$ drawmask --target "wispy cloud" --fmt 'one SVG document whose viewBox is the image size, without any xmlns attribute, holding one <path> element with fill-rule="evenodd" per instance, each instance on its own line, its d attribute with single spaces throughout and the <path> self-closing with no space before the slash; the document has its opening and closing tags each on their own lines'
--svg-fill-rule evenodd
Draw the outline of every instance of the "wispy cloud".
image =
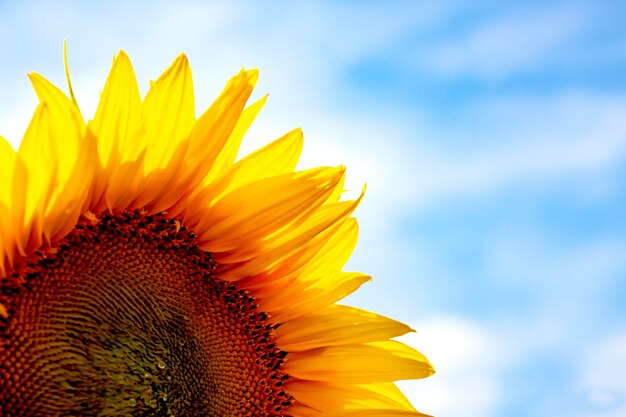
<svg viewBox="0 0 626 417">
<path fill-rule="evenodd" d="M 501 379 L 509 353 L 499 340 L 485 327 L 468 319 L 452 316 L 441 316 L 422 320 L 415 325 L 419 333 L 410 333 L 400 339 L 424 353 L 435 364 L 436 374 L 428 381 L 402 382 L 400 384 L 414 404 L 419 405 L 419 410 L 428 414 L 450 417 L 466 417 L 470 416 L 495 417 L 501 397 Z"/>
<path fill-rule="evenodd" d="M 438 43 L 428 54 L 424 61 L 438 76 L 457 77 L 473 76 L 487 80 L 498 80 L 509 75 L 545 67 L 550 65 L 555 53 L 561 51 L 585 26 L 587 13 L 583 8 L 567 4 L 554 7 L 524 7 L 519 10 L 513 10 L 504 15 L 485 19 L 479 19 L 466 30 L 462 30 L 449 38 Z"/>
<path fill-rule="evenodd" d="M 622 330 L 600 341 L 591 349 L 581 354 L 580 360 L 582 365 L 578 374 L 577 384 L 584 402 L 584 409 L 577 413 L 577 417 L 620 417 L 626 415 L 626 380 L 624 376 L 626 372 L 626 330 Z"/>
<path fill-rule="evenodd" d="M 489 148 L 479 147 L 462 155 L 449 154 L 447 162 L 437 155 L 425 155 L 424 169 L 428 175 L 419 181 L 418 190 L 436 193 L 456 192 L 476 195 L 510 186 L 527 184 L 532 182 L 545 185 L 568 177 L 577 176 L 620 163 L 626 156 L 626 126 L 621 122 L 626 111 L 626 100 L 622 97 L 600 96 L 566 93 L 559 96 L 548 98 L 489 100 L 476 103 L 468 118 L 475 117 L 474 127 L 477 123 L 484 123 L 484 133 L 495 139 Z"/>
</svg>

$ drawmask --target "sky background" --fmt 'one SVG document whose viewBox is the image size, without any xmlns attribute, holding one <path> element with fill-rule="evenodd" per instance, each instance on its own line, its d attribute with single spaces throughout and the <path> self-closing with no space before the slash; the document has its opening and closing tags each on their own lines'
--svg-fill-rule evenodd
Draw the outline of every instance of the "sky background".
<svg viewBox="0 0 626 417">
<path fill-rule="evenodd" d="M 419 411 L 442 417 L 622 417 L 626 415 L 626 123 L 626 5 L 619 1 L 489 2 L 436 1 L 236 2 L 121 2 L 0 2 L 0 133 L 17 146 L 37 103 L 25 74 L 36 70 L 64 88 L 62 41 L 67 38 L 74 89 L 84 115 L 93 115 L 114 54 L 122 47 L 131 57 L 143 92 L 180 52 L 186 52 L 193 68 L 198 114 L 211 103 L 227 80 L 243 66 L 260 68 L 261 76 L 254 98 L 269 92 L 269 100 L 244 144 L 245 153 L 300 125 L 306 134 L 302 167 L 346 163 L 352 196 L 366 181 L 369 191 L 357 212 L 361 239 L 348 268 L 371 273 L 375 279 L 346 301 L 406 321 L 419 331 L 404 339 L 429 356 L 438 371 L 432 378 L 401 384 Z"/>
</svg>

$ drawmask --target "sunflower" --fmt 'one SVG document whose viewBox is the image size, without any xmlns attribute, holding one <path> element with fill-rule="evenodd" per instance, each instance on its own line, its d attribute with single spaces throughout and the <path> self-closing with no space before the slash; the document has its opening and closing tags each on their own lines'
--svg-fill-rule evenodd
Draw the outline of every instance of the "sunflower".
<svg viewBox="0 0 626 417">
<path fill-rule="evenodd" d="M 361 199 L 342 201 L 345 167 L 324 167 L 295 171 L 302 145 L 302 132 L 297 129 L 236 162 L 240 141 L 265 102 L 265 97 L 245 107 L 258 76 L 257 70 L 240 71 L 228 83 L 217 99 L 198 119 L 195 115 L 191 70 L 185 55 L 179 56 L 141 98 L 130 61 L 123 51 L 115 57 L 94 117 L 85 124 L 71 89 L 68 97 L 38 73 L 28 75 L 40 102 L 17 152 L 0 137 L 0 416 L 13 416 L 403 416 L 420 416 L 394 384 L 395 380 L 422 378 L 434 373 L 425 356 L 392 338 L 412 330 L 396 320 L 336 303 L 371 278 L 365 274 L 342 271 L 357 241 L 357 223 L 351 215 Z"/>
</svg>

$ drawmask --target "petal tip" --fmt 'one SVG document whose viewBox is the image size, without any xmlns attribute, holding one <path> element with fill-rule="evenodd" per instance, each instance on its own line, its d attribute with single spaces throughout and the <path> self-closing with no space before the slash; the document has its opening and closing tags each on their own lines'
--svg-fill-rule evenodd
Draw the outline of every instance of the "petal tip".
<svg viewBox="0 0 626 417">
<path fill-rule="evenodd" d="M 257 83 L 259 75 L 259 71 L 257 68 L 253 68 L 244 72 L 244 74 L 248 80 L 248 81 L 253 87 Z"/>
<path fill-rule="evenodd" d="M 114 65 L 119 62 L 130 62 L 130 59 L 124 50 L 120 49 L 117 54 L 114 55 Z"/>
</svg>

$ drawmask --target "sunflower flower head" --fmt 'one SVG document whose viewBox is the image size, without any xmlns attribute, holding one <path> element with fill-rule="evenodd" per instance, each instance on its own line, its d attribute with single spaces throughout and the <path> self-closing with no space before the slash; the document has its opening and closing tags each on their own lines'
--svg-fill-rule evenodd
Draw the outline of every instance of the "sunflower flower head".
<svg viewBox="0 0 626 417">
<path fill-rule="evenodd" d="M 342 271 L 357 240 L 357 223 L 351 215 L 361 199 L 342 201 L 345 168 L 340 166 L 295 171 L 302 147 L 302 133 L 298 128 L 244 158 L 236 160 L 242 138 L 265 102 L 265 97 L 246 106 L 258 76 L 257 70 L 240 71 L 228 83 L 217 99 L 203 114 L 196 118 L 190 65 L 184 55 L 178 57 L 141 98 L 131 63 L 123 51 L 115 57 L 94 118 L 85 123 L 70 89 L 70 98 L 37 73 L 28 75 L 40 101 L 17 152 L 0 136 L 0 415 L 5 416 L 354 416 L 420 416 L 394 384 L 394 380 L 422 378 L 434 373 L 425 356 L 392 338 L 410 331 L 406 324 L 366 311 L 336 303 L 370 279 L 366 274 Z"/>
</svg>

